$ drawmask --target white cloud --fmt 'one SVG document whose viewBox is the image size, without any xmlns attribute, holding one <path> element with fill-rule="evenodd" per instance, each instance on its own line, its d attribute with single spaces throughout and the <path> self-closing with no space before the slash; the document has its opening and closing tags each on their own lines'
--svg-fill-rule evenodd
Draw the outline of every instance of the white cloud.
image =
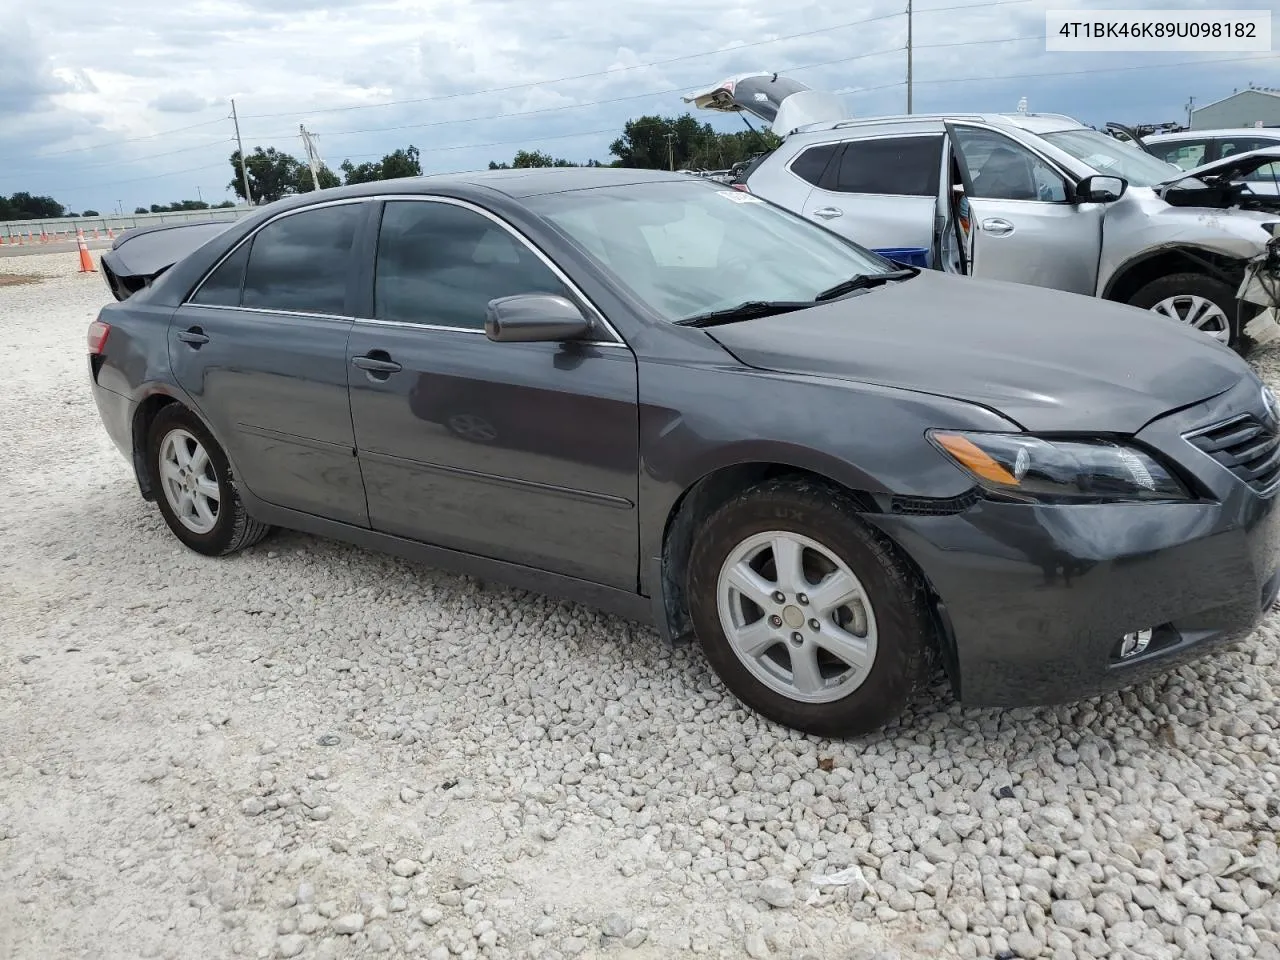
<svg viewBox="0 0 1280 960">
<path fill-rule="evenodd" d="M 412 141 L 430 170 L 475 169 L 528 145 L 574 159 L 608 158 L 608 146 L 629 116 L 684 112 L 678 93 L 744 70 L 780 69 L 815 87 L 848 91 L 847 101 L 857 114 L 896 112 L 904 108 L 905 24 L 900 0 L 859 0 L 839 7 L 814 1 L 801 8 L 771 0 L 743 0 L 728 8 L 719 0 L 632 0 L 624 6 L 577 0 L 332 0 L 197 0 L 163 5 L 151 0 L 44 0 L 0 14 L 0 192 L 51 193 L 74 208 L 127 206 L 192 197 L 198 184 L 207 198 L 222 198 L 232 176 L 229 98 L 235 97 L 247 147 L 273 145 L 300 155 L 299 121 L 316 133 L 327 163 L 374 158 Z M 1041 37 L 1047 0 L 991 5 L 983 0 L 916 0 L 915 109 L 1012 110 L 1023 94 L 1035 109 L 1072 113 L 1090 122 L 1177 119 L 1189 94 L 1203 101 L 1229 92 L 1262 71 L 1217 63 L 1188 68 L 999 80 L 963 80 L 1188 60 L 1191 56 L 1046 54 Z M 736 117 L 705 116 L 720 129 L 743 129 Z M 1170 0 L 1129 0 L 1126 7 L 1171 6 Z"/>
</svg>

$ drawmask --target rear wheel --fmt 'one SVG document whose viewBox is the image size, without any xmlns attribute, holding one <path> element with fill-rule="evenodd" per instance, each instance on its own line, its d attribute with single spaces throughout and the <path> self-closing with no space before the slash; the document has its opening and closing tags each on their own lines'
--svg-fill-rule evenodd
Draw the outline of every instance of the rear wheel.
<svg viewBox="0 0 1280 960">
<path fill-rule="evenodd" d="M 707 659 L 728 688 L 746 705 L 772 720 L 803 731 L 824 736 L 858 735 L 876 729 L 897 716 L 928 675 L 931 623 L 923 585 L 890 544 L 856 518 L 854 506 L 835 490 L 804 481 L 772 481 L 744 492 L 716 511 L 700 529 L 689 560 L 688 591 L 692 619 Z"/>
<path fill-rule="evenodd" d="M 1131 305 L 1150 310 L 1166 318 L 1192 326 L 1222 343 L 1238 349 L 1242 346 L 1238 321 L 1235 291 L 1227 284 L 1213 277 L 1196 273 L 1181 273 L 1158 278 L 1142 287 L 1130 300 Z"/>
<path fill-rule="evenodd" d="M 187 409 L 175 403 L 162 409 L 151 425 L 148 446 L 148 463 L 159 509 L 171 531 L 189 548 L 209 556 L 220 556 L 232 553 L 259 542 L 271 529 L 248 516 L 232 482 L 230 466 L 224 453 L 201 421 Z"/>
</svg>

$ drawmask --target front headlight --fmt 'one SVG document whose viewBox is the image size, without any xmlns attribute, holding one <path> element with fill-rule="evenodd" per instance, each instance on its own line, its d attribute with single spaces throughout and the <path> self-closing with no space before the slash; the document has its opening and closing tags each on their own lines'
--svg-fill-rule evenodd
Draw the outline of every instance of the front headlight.
<svg viewBox="0 0 1280 960">
<path fill-rule="evenodd" d="M 1109 440 L 1047 440 L 1023 434 L 930 431 L 929 440 L 988 490 L 1016 499 L 1045 502 L 1169 501 L 1190 499 L 1190 492 L 1171 471 L 1143 450 Z"/>
</svg>

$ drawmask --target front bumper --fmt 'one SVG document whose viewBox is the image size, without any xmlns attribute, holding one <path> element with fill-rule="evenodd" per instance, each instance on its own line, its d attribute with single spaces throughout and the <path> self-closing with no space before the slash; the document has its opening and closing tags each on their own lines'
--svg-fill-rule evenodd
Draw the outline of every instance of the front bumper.
<svg viewBox="0 0 1280 960">
<path fill-rule="evenodd" d="M 1280 501 L 1275 494 L 1263 496 L 1183 438 L 1186 432 L 1246 412 L 1261 413 L 1258 383 L 1249 378 L 1226 394 L 1152 423 L 1137 438 L 1175 460 L 1211 496 L 1191 503 L 1045 506 L 980 501 L 961 513 L 944 516 L 877 515 L 866 518 L 884 530 L 919 564 L 939 598 L 950 670 L 957 697 L 966 704 L 980 706 L 1040 705 L 1067 702 L 1129 686 L 1248 635 L 1275 599 L 1280 583 Z M 1126 660 L 1118 656 L 1125 633 L 1156 627 L 1147 650 Z"/>
</svg>

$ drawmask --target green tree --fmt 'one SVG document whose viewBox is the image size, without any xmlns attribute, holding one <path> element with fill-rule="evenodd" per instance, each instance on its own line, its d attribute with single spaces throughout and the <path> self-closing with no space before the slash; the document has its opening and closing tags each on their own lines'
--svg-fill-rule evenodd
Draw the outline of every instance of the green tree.
<svg viewBox="0 0 1280 960">
<path fill-rule="evenodd" d="M 339 166 L 344 175 L 344 182 L 349 185 L 406 177 L 421 176 L 420 151 L 414 144 L 385 155 L 378 162 L 366 162 L 356 165 L 348 159 Z"/>
<path fill-rule="evenodd" d="M 135 208 L 134 213 L 135 215 L 140 214 L 145 214 L 149 212 L 148 208 L 139 206 Z"/>
<path fill-rule="evenodd" d="M 750 130 L 732 133 L 716 133 L 709 124 L 697 122 L 690 113 L 677 117 L 644 116 L 627 121 L 622 135 L 611 144 L 610 151 L 617 159 L 618 166 L 653 169 L 724 169 L 763 150 L 772 149 L 780 141 L 770 133 L 758 133 Z"/>
<path fill-rule="evenodd" d="M 0 219 L 8 220 L 27 219 L 41 219 L 61 217 L 65 214 L 66 208 L 49 196 L 34 196 L 28 192 L 16 192 L 6 199 L 0 195 Z"/>
<path fill-rule="evenodd" d="M 547 152 L 518 150 L 511 163 L 490 161 L 488 165 L 490 170 L 503 169 L 516 169 L 542 167 L 576 167 L 580 166 L 599 167 L 605 165 L 595 160 L 589 160 L 584 165 L 562 158 L 554 158 Z"/>
<path fill-rule="evenodd" d="M 310 168 L 306 163 L 300 163 L 298 173 L 298 177 L 294 192 L 299 193 L 309 192 L 315 189 L 315 185 Z M 329 189 L 341 185 L 341 180 L 327 165 L 321 164 L 317 177 L 321 189 Z"/>
<path fill-rule="evenodd" d="M 97 217 L 101 215 L 97 210 L 87 209 L 83 212 L 82 216 L 87 217 Z"/>
<path fill-rule="evenodd" d="M 299 168 L 303 166 L 298 159 L 273 147 L 265 149 L 257 146 L 244 160 L 252 196 L 256 203 L 270 203 L 297 192 Z M 230 160 L 235 176 L 228 186 L 239 198 L 246 199 L 241 178 L 240 150 L 232 151 Z"/>
</svg>

